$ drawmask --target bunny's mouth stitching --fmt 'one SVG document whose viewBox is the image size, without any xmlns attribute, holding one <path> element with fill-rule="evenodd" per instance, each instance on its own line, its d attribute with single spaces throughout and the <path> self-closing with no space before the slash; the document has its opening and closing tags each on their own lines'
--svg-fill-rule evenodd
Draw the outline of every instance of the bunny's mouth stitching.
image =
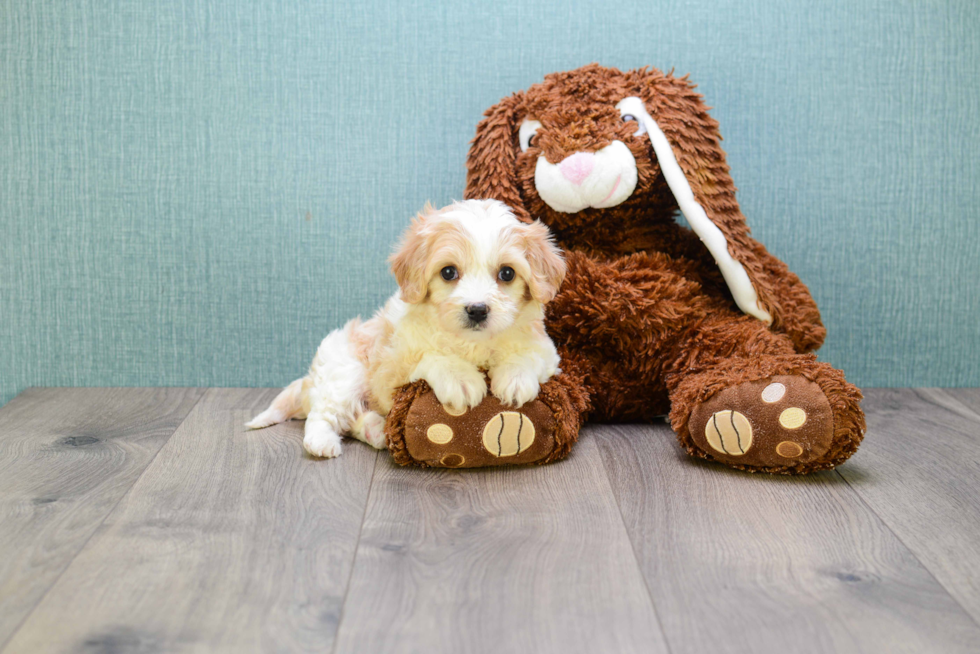
<svg viewBox="0 0 980 654">
<path fill-rule="evenodd" d="M 608 194 L 598 204 L 599 206 L 603 204 L 610 199 L 617 189 L 619 185 L 622 178 L 622 174 L 618 175 L 614 184 L 612 188 Z"/>
</svg>

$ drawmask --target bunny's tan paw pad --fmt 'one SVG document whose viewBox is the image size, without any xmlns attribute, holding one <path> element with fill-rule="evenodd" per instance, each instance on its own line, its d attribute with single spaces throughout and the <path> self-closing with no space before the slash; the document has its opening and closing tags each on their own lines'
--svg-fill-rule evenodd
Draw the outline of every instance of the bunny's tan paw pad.
<svg viewBox="0 0 980 654">
<path fill-rule="evenodd" d="M 721 391 L 693 409 L 689 423 L 691 438 L 711 458 L 727 463 L 756 467 L 789 467 L 817 460 L 831 448 L 834 432 L 834 417 L 829 401 L 817 384 L 797 375 L 779 375 L 768 379 L 743 383 Z"/>
<path fill-rule="evenodd" d="M 417 399 L 408 414 L 405 426 L 405 442 L 408 454 L 415 460 L 429 466 L 459 468 L 534 463 L 547 457 L 554 448 L 553 436 L 554 424 L 549 408 L 536 399 L 517 410 L 503 406 L 494 396 L 489 396 L 479 405 L 467 411 L 460 411 L 441 405 L 433 393 L 427 392 Z"/>
</svg>

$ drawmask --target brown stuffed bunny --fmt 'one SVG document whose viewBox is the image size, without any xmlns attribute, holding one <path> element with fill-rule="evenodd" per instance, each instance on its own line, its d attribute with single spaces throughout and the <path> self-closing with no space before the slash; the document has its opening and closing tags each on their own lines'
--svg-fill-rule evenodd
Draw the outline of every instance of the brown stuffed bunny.
<svg viewBox="0 0 980 654">
<path fill-rule="evenodd" d="M 681 445 L 691 454 L 750 471 L 805 473 L 837 466 L 857 451 L 865 426 L 858 389 L 845 381 L 843 373 L 809 354 L 822 344 L 825 334 L 816 305 L 801 280 L 753 238 L 739 208 L 716 123 L 689 81 L 648 68 L 627 72 L 591 65 L 547 76 L 542 83 L 508 97 L 486 112 L 469 153 L 466 198 L 495 198 L 509 204 L 522 220 L 542 219 L 567 251 L 568 274 L 558 296 L 548 307 L 547 327 L 562 356 L 562 372 L 543 387 L 539 399 L 514 412 L 493 404 L 493 397 L 463 416 L 447 416 L 423 383 L 404 388 L 388 420 L 389 445 L 399 462 L 453 467 L 550 461 L 568 454 L 582 421 L 648 421 L 668 413 Z M 534 449 L 509 447 L 515 423 L 539 437 Z M 436 444 L 426 435 L 433 425 L 450 423 L 454 439 Z M 692 228 L 676 222 L 680 212 Z"/>
</svg>

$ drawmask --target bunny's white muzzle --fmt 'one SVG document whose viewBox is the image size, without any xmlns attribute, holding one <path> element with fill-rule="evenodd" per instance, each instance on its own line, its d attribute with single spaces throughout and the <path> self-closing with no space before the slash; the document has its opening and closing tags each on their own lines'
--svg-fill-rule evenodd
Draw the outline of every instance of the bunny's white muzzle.
<svg viewBox="0 0 980 654">
<path fill-rule="evenodd" d="M 574 213 L 590 207 L 597 208 L 609 208 L 620 204 L 632 194 L 637 182 L 636 162 L 631 151 L 623 142 L 617 140 L 595 152 L 576 152 L 557 164 L 550 163 L 543 154 L 538 157 L 535 172 L 535 187 L 542 200 L 557 212 Z"/>
</svg>

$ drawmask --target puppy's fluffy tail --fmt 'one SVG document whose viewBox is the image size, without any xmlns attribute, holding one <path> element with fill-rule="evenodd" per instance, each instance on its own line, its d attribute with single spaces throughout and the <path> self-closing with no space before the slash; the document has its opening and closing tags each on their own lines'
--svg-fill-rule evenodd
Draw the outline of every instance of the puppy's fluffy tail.
<svg viewBox="0 0 980 654">
<path fill-rule="evenodd" d="M 292 382 L 276 397 L 268 408 L 244 426 L 248 429 L 260 429 L 295 418 L 306 418 L 306 412 L 304 405 L 304 397 L 307 392 L 309 377 L 303 377 Z"/>
</svg>

